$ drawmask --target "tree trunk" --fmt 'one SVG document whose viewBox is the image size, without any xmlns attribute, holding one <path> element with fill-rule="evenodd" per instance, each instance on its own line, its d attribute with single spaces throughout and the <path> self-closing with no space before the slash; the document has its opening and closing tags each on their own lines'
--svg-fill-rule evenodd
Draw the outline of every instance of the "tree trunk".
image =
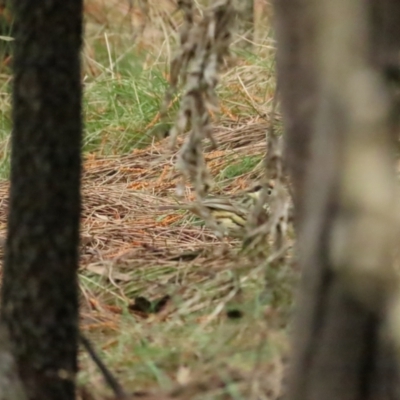
<svg viewBox="0 0 400 400">
<path fill-rule="evenodd" d="M 274 4 L 275 18 L 275 28 L 278 45 L 277 50 L 277 72 L 278 86 L 286 138 L 285 155 L 285 162 L 292 177 L 296 217 L 296 224 L 303 213 L 305 194 L 305 182 L 308 164 L 310 157 L 310 145 L 313 122 L 315 116 L 317 101 L 317 87 L 315 55 L 313 51 L 316 37 L 315 33 L 316 27 L 315 10 L 304 0 L 276 0 Z"/>
<path fill-rule="evenodd" d="M 2 301 L 2 319 L 8 329 L 13 353 L 28 399 L 36 400 L 75 399 L 75 375 L 77 371 L 78 322 L 78 290 L 77 277 L 79 234 L 81 158 L 80 154 L 82 125 L 81 114 L 80 51 L 82 37 L 82 0 L 54 1 L 19 0 L 14 3 L 16 41 L 14 50 L 13 109 L 12 116 L 13 120 L 9 217 L 3 276 Z"/>
<path fill-rule="evenodd" d="M 0 327 L 0 400 L 27 400 L 26 394 L 18 373 L 14 358 L 11 352 L 11 348 L 7 330 L 3 323 Z"/>
<path fill-rule="evenodd" d="M 293 350 L 287 399 L 292 400 L 335 400 L 400 399 L 399 370 L 392 333 L 386 329 L 388 304 L 398 295 L 398 279 L 389 257 L 394 228 L 392 224 L 395 207 L 393 189 L 395 185 L 391 156 L 394 146 L 392 132 L 399 129 L 390 117 L 391 108 L 397 119 L 399 111 L 396 101 L 388 102 L 387 89 L 382 83 L 387 76 L 387 67 L 391 70 L 398 68 L 393 56 L 400 50 L 399 41 L 400 18 L 396 1 L 370 2 L 368 9 L 361 8 L 369 3 L 360 1 L 298 0 L 275 0 L 275 12 L 277 25 L 279 86 L 287 137 L 287 159 L 295 191 L 296 224 L 299 234 L 299 261 L 303 274 L 294 329 Z M 363 159 L 362 168 L 358 162 Z"/>
</svg>

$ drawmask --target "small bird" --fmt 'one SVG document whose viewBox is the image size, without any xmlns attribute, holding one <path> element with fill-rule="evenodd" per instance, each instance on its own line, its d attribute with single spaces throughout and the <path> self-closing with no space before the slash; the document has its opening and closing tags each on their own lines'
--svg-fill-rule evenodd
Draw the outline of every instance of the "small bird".
<svg viewBox="0 0 400 400">
<path fill-rule="evenodd" d="M 188 210 L 197 216 L 207 221 L 210 216 L 224 233 L 225 236 L 238 237 L 243 237 L 244 231 L 247 221 L 247 217 L 251 209 L 255 204 L 258 199 L 263 188 L 263 185 L 257 185 L 250 189 L 230 198 L 224 197 L 210 197 L 202 201 L 201 206 L 195 202 L 187 204 L 171 205 L 159 207 L 162 210 Z M 268 190 L 269 195 L 272 192 L 273 184 L 269 184 Z"/>
</svg>

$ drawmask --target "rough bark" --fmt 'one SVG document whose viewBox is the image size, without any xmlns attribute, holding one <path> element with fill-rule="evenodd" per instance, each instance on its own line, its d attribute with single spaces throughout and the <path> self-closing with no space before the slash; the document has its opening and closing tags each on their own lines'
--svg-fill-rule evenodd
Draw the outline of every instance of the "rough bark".
<svg viewBox="0 0 400 400">
<path fill-rule="evenodd" d="M 400 399 L 399 373 L 392 333 L 386 329 L 387 308 L 398 292 L 398 281 L 389 256 L 395 220 L 394 181 L 392 157 L 392 131 L 399 128 L 390 116 L 398 113 L 397 103 L 383 82 L 388 78 L 387 68 L 396 70 L 397 66 L 392 55 L 398 53 L 400 18 L 395 1 L 371 2 L 276 0 L 275 5 L 277 24 L 279 85 L 287 137 L 287 159 L 295 189 L 295 203 L 299 236 L 299 260 L 303 273 L 294 332 L 292 361 L 287 398 L 291 400 L 333 400 Z"/>
<path fill-rule="evenodd" d="M 77 369 L 78 323 L 78 293 L 77 276 L 79 233 L 81 160 L 80 153 L 82 124 L 81 115 L 80 52 L 82 36 L 82 0 L 46 1 L 19 0 L 14 2 L 15 28 L 16 37 L 13 67 L 14 71 L 13 86 L 11 181 L 8 228 L 3 275 L 2 300 L 2 319 L 9 332 L 11 347 L 28 399 L 42 400 L 51 399 L 73 399 L 75 395 L 75 376 Z"/>
<path fill-rule="evenodd" d="M 315 11 L 310 3 L 303 0 L 276 0 L 274 4 L 275 18 L 275 31 L 278 44 L 277 49 L 277 73 L 278 85 L 286 137 L 285 156 L 286 164 L 292 177 L 294 197 L 295 197 L 296 222 L 303 213 L 305 194 L 304 188 L 307 169 L 307 161 L 310 157 L 310 144 L 313 121 L 317 102 L 317 88 L 315 55 L 312 50 L 315 45 L 315 34 L 316 26 Z"/>
<path fill-rule="evenodd" d="M 0 400 L 27 400 L 26 394 L 19 376 L 14 358 L 12 353 L 9 339 L 6 328 L 2 325 L 0 328 Z"/>
</svg>

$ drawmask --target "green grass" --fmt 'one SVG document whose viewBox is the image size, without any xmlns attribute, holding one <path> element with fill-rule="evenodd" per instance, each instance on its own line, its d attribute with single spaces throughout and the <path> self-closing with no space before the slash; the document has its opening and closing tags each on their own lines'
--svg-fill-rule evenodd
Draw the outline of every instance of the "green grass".
<svg viewBox="0 0 400 400">
<path fill-rule="evenodd" d="M 168 281 L 168 285 L 160 285 L 160 294 L 168 293 L 172 295 L 171 307 L 174 309 L 166 319 L 159 320 L 156 315 L 143 319 L 130 315 L 128 311 L 124 312 L 119 324 L 119 334 L 115 338 L 112 346 L 101 352 L 101 356 L 117 375 L 128 390 L 156 388 L 163 391 L 168 391 L 177 386 L 179 372 L 186 368 L 191 382 L 208 377 L 214 379 L 224 379 L 232 384 L 220 389 L 226 394 L 231 390 L 236 390 L 233 383 L 233 373 L 251 374 L 256 365 L 261 361 L 260 368 L 266 368 L 271 360 L 281 351 L 279 341 L 267 340 L 266 329 L 269 320 L 264 311 L 276 298 L 275 292 L 281 290 L 280 284 L 270 288 L 266 296 L 263 267 L 243 268 L 236 276 L 241 288 L 239 301 L 232 296 L 234 274 L 228 269 L 215 274 L 213 278 L 197 281 L 192 268 L 178 279 L 180 267 L 172 266 L 168 268 L 160 268 L 157 274 L 153 274 L 158 267 L 152 267 L 148 273 L 145 267 L 132 273 L 131 289 L 126 288 L 125 292 L 130 299 L 135 295 L 147 295 L 150 287 L 157 283 Z M 85 355 L 83 362 L 86 367 L 80 375 L 81 384 L 93 382 L 93 371 L 87 367 L 90 362 Z M 228 319 L 227 310 L 238 307 L 243 315 L 238 319 Z M 98 293 L 99 287 L 90 285 L 85 287 Z M 111 338 L 107 335 L 98 344 L 105 343 Z M 206 266 L 199 266 L 198 274 Z M 184 287 L 189 293 L 181 292 Z M 198 311 L 192 311 L 202 304 Z M 213 398 L 216 394 L 207 393 Z M 289 305 L 281 306 L 286 310 Z M 243 393 L 243 386 L 238 393 Z M 143 280 L 148 284 L 143 286 Z"/>
<path fill-rule="evenodd" d="M 93 45 L 97 68 L 102 72 L 96 78 L 86 77 L 84 88 L 84 104 L 85 126 L 83 151 L 100 154 L 127 154 L 135 148 L 142 148 L 150 144 L 154 138 L 158 139 L 170 127 L 180 103 L 174 102 L 170 109 L 165 121 L 155 120 L 169 83 L 164 76 L 168 68 L 157 53 L 151 54 L 135 49 L 135 47 L 126 45 L 122 51 L 121 39 L 114 39 L 115 47 L 111 36 L 107 47 L 105 41 L 96 39 Z M 262 72 L 268 77 L 273 75 L 273 62 L 268 58 L 247 53 L 246 65 L 228 71 L 218 88 L 222 105 L 228 107 L 230 113 L 240 118 L 247 118 L 255 115 L 254 111 L 259 111 L 267 98 L 271 96 L 274 86 L 269 79 L 263 80 L 258 79 L 257 75 Z M 4 80 L 0 89 L 0 178 L 8 177 L 9 147 L 2 144 L 7 142 L 11 128 L 8 80 Z M 233 166 L 226 173 L 226 177 L 234 177 L 247 168 L 246 163 L 251 164 L 252 160 L 245 160 L 242 166 Z M 247 89 L 255 91 L 259 94 L 259 99 L 250 98 Z"/>
<path fill-rule="evenodd" d="M 87 272 L 81 274 L 81 283 L 84 293 L 88 293 L 102 303 L 123 307 L 123 314 L 116 330 L 92 337 L 106 363 L 128 390 L 156 389 L 165 391 L 175 387 L 183 378 L 176 378 L 187 367 L 191 383 L 205 381 L 202 392 L 200 387 L 189 397 L 193 399 L 260 398 L 257 394 L 265 378 L 260 375 L 251 387 L 246 383 L 233 383 L 235 372 L 257 376 L 255 369 L 268 375 L 271 360 L 280 352 L 279 343 L 269 337 L 271 319 L 265 312 L 270 306 L 278 313 L 291 308 L 291 272 L 286 269 L 281 271 L 269 270 L 257 264 L 243 264 L 238 272 L 232 272 L 229 265 L 215 271 L 210 269 L 211 259 L 185 268 L 181 266 L 148 264 L 128 269 L 130 281 L 112 285 L 106 278 Z M 121 155 L 146 146 L 169 126 L 179 105 L 177 101 L 173 104 L 165 122 L 156 119 L 168 84 L 166 79 L 167 63 L 171 56 L 168 49 L 176 41 L 172 35 L 162 42 L 143 48 L 132 42 L 132 37 L 117 29 L 98 27 L 94 34 L 88 33 L 86 44 L 94 51 L 91 60 L 97 69 L 97 75 L 87 74 L 84 81 L 84 110 L 85 126 L 83 151 L 100 155 Z M 273 52 L 260 46 L 260 51 L 252 53 L 238 53 L 237 66 L 223 71 L 218 90 L 223 108 L 222 117 L 229 120 L 232 116 L 241 122 L 253 119 L 267 112 L 275 88 Z M 0 178 L 7 178 L 9 171 L 10 97 L 9 80 L 5 76 L 0 86 Z M 158 297 L 171 294 L 174 312 L 164 320 L 151 313 L 147 320 L 131 315 L 127 307 L 134 296 Z M 216 177 L 217 183 L 236 178 L 253 170 L 262 161 L 260 156 L 249 155 L 239 160 L 235 160 Z M 87 355 L 81 357 L 82 368 L 79 377 L 80 382 L 103 394 L 105 387 Z M 242 318 L 235 320 L 227 318 L 226 310 L 237 307 L 244 313 Z M 238 279 L 242 290 L 239 299 L 230 297 Z M 216 378 L 228 385 L 212 386 Z M 285 332 L 280 326 L 277 332 Z M 84 58 L 88 62 L 86 51 Z"/>
<path fill-rule="evenodd" d="M 123 57 L 118 61 L 113 59 L 114 70 L 111 72 L 105 68 L 103 73 L 95 79 L 86 79 L 84 87 L 84 111 L 85 127 L 83 145 L 83 151 L 104 155 L 129 153 L 135 148 L 142 148 L 150 144 L 154 138 L 158 139 L 159 132 L 163 132 L 163 127 L 167 127 L 178 107 L 178 102 L 172 105 L 164 121 L 157 120 L 152 124 L 160 109 L 168 83 L 163 75 L 166 68 L 165 64 L 157 65 L 151 68 L 144 69 L 142 65 L 143 59 L 134 54 Z M 9 138 L 11 130 L 11 119 L 10 112 L 11 104 L 9 80 L 6 76 L 1 82 L 0 93 L 0 179 L 8 178 L 9 170 Z"/>
<path fill-rule="evenodd" d="M 152 139 L 151 128 L 147 128 L 160 109 L 168 82 L 163 77 L 161 71 L 156 68 L 145 70 L 137 68 L 122 75 L 117 79 L 107 76 L 103 78 L 94 80 L 86 85 L 85 97 L 86 130 L 84 138 L 84 150 L 90 152 L 98 152 L 102 154 L 120 154 L 129 153 L 132 149 L 144 147 L 150 144 Z"/>
<path fill-rule="evenodd" d="M 262 156 L 245 156 L 239 161 L 234 162 L 221 171 L 218 177 L 219 180 L 232 179 L 238 177 L 251 171 L 259 164 L 262 159 Z"/>
</svg>

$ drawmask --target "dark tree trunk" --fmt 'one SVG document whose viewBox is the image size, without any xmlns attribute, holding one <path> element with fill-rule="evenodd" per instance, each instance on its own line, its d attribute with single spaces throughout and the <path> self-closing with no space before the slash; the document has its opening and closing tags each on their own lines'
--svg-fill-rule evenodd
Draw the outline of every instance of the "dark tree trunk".
<svg viewBox="0 0 400 400">
<path fill-rule="evenodd" d="M 342 167 L 344 144 L 352 116 L 343 106 L 339 92 L 328 90 L 336 86 L 342 88 L 340 79 L 336 79 L 330 88 L 321 87 L 321 58 L 317 60 L 318 24 L 322 24 L 317 12 L 320 0 L 275 0 L 275 10 L 278 46 L 277 62 L 281 104 L 287 136 L 286 156 L 294 188 L 297 228 L 299 232 L 299 243 L 300 263 L 303 273 L 294 332 L 292 362 L 290 374 L 288 400 L 371 400 L 400 399 L 399 371 L 394 347 L 385 328 L 385 289 L 390 290 L 390 284 L 380 287 L 376 302 L 361 281 L 347 281 L 332 260 L 332 236 L 338 219 L 346 212 L 349 221 L 360 216 L 354 208 L 342 209 L 347 206 L 340 197 L 341 182 L 345 173 Z M 388 78 L 388 69 L 395 72 L 399 70 L 399 61 L 394 55 L 400 52 L 400 26 L 399 1 L 363 2 L 368 5 L 370 42 L 366 46 L 370 58 L 367 62 L 361 53 L 360 58 L 369 70 L 377 69 L 382 78 Z M 398 103 L 393 95 L 393 113 L 398 117 Z M 325 111 L 326 123 L 321 123 L 320 110 Z M 388 136 L 388 130 L 383 128 L 381 137 Z M 358 297 L 359 293 L 368 297 L 366 302 Z M 346 64 L 347 59 L 339 57 L 337 61 Z M 348 269 L 351 274 L 353 265 L 348 264 Z M 372 133 L 375 141 L 380 136 Z M 356 45 L 352 51 L 359 51 Z M 380 266 L 385 269 L 384 261 Z"/>
<path fill-rule="evenodd" d="M 82 123 L 81 112 L 80 53 L 82 37 L 82 0 L 54 1 L 42 1 L 20 0 L 14 2 L 15 28 L 16 39 L 14 56 L 13 111 L 10 205 L 2 290 L 2 318 L 9 331 L 12 349 L 28 399 L 36 400 L 75 399 L 75 376 L 77 369 L 78 323 L 78 292 L 77 275 L 79 234 L 81 158 L 80 154 Z"/>
</svg>

